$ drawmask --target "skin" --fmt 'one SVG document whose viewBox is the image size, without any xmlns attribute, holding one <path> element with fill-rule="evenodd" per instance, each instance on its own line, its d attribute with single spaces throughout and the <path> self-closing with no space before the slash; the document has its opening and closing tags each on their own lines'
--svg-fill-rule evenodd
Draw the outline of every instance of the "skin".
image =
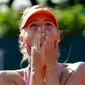
<svg viewBox="0 0 85 85">
<path fill-rule="evenodd" d="M 40 14 L 38 15 L 40 16 L 36 15 L 32 16 L 29 21 L 26 29 L 25 30 L 26 33 L 24 34 L 23 39 L 24 44 L 29 45 L 30 45 L 31 49 L 31 51 L 29 51 L 28 46 L 26 46 L 27 50 L 27 51 L 31 56 L 30 55 L 31 61 L 31 66 L 30 85 L 44 85 L 44 80 L 43 80 L 45 77 L 45 85 L 84 85 L 85 83 L 85 63 L 83 62 L 79 62 L 72 64 L 62 64 L 62 67 L 63 65 L 61 76 L 59 81 L 58 76 L 58 74 L 56 64 L 56 60 L 58 60 L 58 44 L 60 40 L 60 32 L 58 30 L 56 31 L 54 22 L 51 17 L 46 15 Z M 23 70 L 25 69 L 21 69 L 19 70 L 14 70 L 0 71 L 0 85 L 25 85 L 25 82 L 23 78 Z M 46 23 L 48 27 L 49 28 L 50 28 L 52 24 L 53 29 L 52 27 L 52 29 L 47 29 L 47 28 L 43 27 L 43 25 L 46 25 Z M 37 29 L 34 29 L 33 26 L 35 26 L 36 27 L 35 23 L 38 26 Z M 56 41 L 56 43 L 54 46 L 54 42 Z M 47 23 L 51 23 L 49 24 L 47 24 Z"/>
</svg>

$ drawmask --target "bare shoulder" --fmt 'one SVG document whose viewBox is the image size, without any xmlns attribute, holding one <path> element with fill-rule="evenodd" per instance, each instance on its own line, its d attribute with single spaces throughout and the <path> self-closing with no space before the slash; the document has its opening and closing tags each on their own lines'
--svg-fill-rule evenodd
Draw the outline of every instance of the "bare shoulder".
<svg viewBox="0 0 85 85">
<path fill-rule="evenodd" d="M 75 72 L 80 72 L 78 73 L 84 72 L 85 74 L 85 62 L 75 62 L 77 63 L 68 64 L 69 69 L 70 68 Z"/>
<path fill-rule="evenodd" d="M 61 80 L 61 85 L 84 85 L 85 83 L 85 62 L 77 62 L 75 63 L 69 63 L 65 64 L 67 65 L 65 69 L 62 71 Z"/>
<path fill-rule="evenodd" d="M 6 71 L 0 71 L 0 85 L 25 85 L 25 84 L 23 77 L 18 73 L 20 72 L 15 71 L 11 70 L 13 71 L 9 70 L 4 70 Z"/>
</svg>

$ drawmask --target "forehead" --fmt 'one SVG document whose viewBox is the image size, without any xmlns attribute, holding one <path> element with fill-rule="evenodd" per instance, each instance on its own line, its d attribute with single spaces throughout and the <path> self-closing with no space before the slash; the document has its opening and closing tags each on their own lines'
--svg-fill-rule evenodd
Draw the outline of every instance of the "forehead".
<svg viewBox="0 0 85 85">
<path fill-rule="evenodd" d="M 29 25 L 29 23 L 37 20 L 41 21 L 40 20 L 46 21 L 50 21 L 55 24 L 54 19 L 50 16 L 46 14 L 42 14 L 38 13 L 36 14 L 32 16 L 31 16 L 27 22 Z"/>
</svg>

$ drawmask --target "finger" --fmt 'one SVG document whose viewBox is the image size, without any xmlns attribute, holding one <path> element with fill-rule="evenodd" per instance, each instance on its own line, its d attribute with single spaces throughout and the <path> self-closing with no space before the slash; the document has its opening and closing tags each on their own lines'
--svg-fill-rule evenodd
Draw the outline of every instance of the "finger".
<svg viewBox="0 0 85 85">
<path fill-rule="evenodd" d="M 57 39 L 57 33 L 54 28 L 51 33 L 49 31 L 48 33 L 48 29 L 46 32 L 49 38 L 50 38 L 55 42 Z"/>
<path fill-rule="evenodd" d="M 58 49 L 58 44 L 56 40 L 55 42 L 55 46 L 56 52 Z"/>
<path fill-rule="evenodd" d="M 47 51 L 50 52 L 55 51 L 54 42 L 53 43 L 52 39 L 48 39 L 48 43 L 46 44 L 48 44 Z"/>
<path fill-rule="evenodd" d="M 49 41 L 48 37 L 45 42 L 46 50 L 46 52 L 48 52 L 50 48 Z"/>
<path fill-rule="evenodd" d="M 41 54 L 45 55 L 45 50 L 46 46 L 44 42 L 40 50 L 41 52 Z"/>
<path fill-rule="evenodd" d="M 32 43 L 32 47 L 36 47 L 35 44 L 36 46 L 35 42 L 36 44 L 36 32 L 35 35 L 33 37 Z"/>
<path fill-rule="evenodd" d="M 28 44 L 25 46 L 28 53 L 30 56 L 31 50 L 31 48 Z"/>
<path fill-rule="evenodd" d="M 37 37 L 36 41 L 38 42 L 36 42 L 37 46 L 37 50 L 39 51 L 40 50 L 41 40 L 41 31 L 40 27 L 39 27 L 36 33 Z"/>
<path fill-rule="evenodd" d="M 41 34 L 39 30 L 37 30 L 34 35 L 32 43 L 32 47 L 36 47 L 37 52 L 40 48 L 40 46 Z"/>
<path fill-rule="evenodd" d="M 41 36 L 41 40 L 42 44 L 43 44 L 46 38 L 46 34 L 44 33 L 42 33 Z"/>
<path fill-rule="evenodd" d="M 48 40 L 49 49 L 47 50 L 52 50 L 53 48 L 52 41 L 53 40 L 49 39 Z"/>
<path fill-rule="evenodd" d="M 44 42 L 46 38 L 46 32 L 44 24 L 42 27 L 41 25 L 41 47 Z"/>
<path fill-rule="evenodd" d="M 33 57 L 36 51 L 36 48 L 35 47 L 31 47 L 31 58 L 33 61 Z"/>
</svg>

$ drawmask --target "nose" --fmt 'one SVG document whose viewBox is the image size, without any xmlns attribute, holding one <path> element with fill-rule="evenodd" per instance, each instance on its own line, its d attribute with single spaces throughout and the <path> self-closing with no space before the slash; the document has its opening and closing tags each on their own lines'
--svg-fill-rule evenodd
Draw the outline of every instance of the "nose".
<svg viewBox="0 0 85 85">
<path fill-rule="evenodd" d="M 46 33 L 46 29 L 45 31 L 46 28 L 45 25 L 42 25 L 41 28 L 41 33 Z"/>
<path fill-rule="evenodd" d="M 46 29 L 45 25 L 41 25 L 38 27 L 38 31 L 42 33 L 46 33 Z"/>
<path fill-rule="evenodd" d="M 46 37 L 46 27 L 44 25 L 40 25 L 38 28 L 38 31 L 41 33 L 41 37 L 42 39 Z"/>
</svg>

